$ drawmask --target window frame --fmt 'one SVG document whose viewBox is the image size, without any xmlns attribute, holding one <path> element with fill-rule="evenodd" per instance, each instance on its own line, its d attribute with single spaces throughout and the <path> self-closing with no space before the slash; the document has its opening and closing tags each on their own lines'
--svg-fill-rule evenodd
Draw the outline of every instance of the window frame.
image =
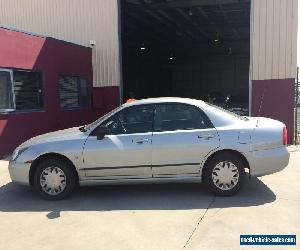
<svg viewBox="0 0 300 250">
<path fill-rule="evenodd" d="M 213 124 L 209 118 L 203 110 L 199 107 L 198 106 L 186 103 L 176 102 L 166 102 L 162 103 L 156 103 L 154 108 L 153 125 L 153 129 L 152 127 L 153 133 L 166 133 L 180 131 L 185 131 L 202 130 L 211 129 L 215 128 Z M 158 131 L 154 130 L 155 119 L 156 111 L 156 107 L 160 105 L 181 105 L 191 107 L 197 109 L 197 110 L 203 117 L 207 126 L 206 128 L 202 128 L 186 129 L 170 130 Z"/>
<path fill-rule="evenodd" d="M 76 74 L 72 74 L 62 73 L 62 72 L 58 74 L 57 85 L 57 89 L 59 101 L 59 106 L 61 111 L 67 111 L 85 109 L 90 109 L 92 104 L 92 87 L 89 80 L 89 77 L 85 75 Z M 87 86 L 88 105 L 83 107 L 83 106 L 76 107 L 70 108 L 65 108 L 61 107 L 60 90 L 60 88 L 59 81 L 61 77 L 74 77 L 79 78 L 77 79 L 83 78 L 86 80 Z M 79 90 L 78 93 L 80 93 L 80 86 L 78 83 L 78 79 L 77 81 L 77 87 L 79 87 L 78 90 Z"/>
<path fill-rule="evenodd" d="M 120 113 L 125 111 L 131 108 L 138 107 L 152 106 L 152 122 L 151 131 L 147 132 L 127 133 L 115 134 L 115 136 L 127 135 L 142 134 L 153 133 L 154 119 L 155 104 L 143 104 L 139 105 L 133 105 L 129 107 L 126 107 L 120 110 L 108 117 L 93 129 L 89 136 L 96 136 L 96 132 L 99 127 L 103 126 L 104 123 L 106 123 L 106 121 L 112 118 Z"/>
<path fill-rule="evenodd" d="M 13 109 L 0 109 L 0 114 L 11 114 L 26 113 L 37 112 L 41 112 L 45 111 L 45 105 L 44 84 L 44 80 L 42 71 L 38 71 L 25 69 L 15 68 L 1 68 L 0 66 L 0 71 L 10 72 L 11 82 L 11 87 L 13 99 Z M 42 107 L 37 108 L 33 109 L 18 110 L 16 106 L 16 99 L 14 87 L 14 71 L 19 71 L 33 73 L 38 73 L 40 76 L 40 88 L 42 91 L 41 96 L 43 103 Z"/>
</svg>

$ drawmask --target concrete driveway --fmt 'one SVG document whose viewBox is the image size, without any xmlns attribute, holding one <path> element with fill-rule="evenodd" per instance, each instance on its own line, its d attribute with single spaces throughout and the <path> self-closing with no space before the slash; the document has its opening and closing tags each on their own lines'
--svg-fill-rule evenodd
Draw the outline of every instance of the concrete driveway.
<svg viewBox="0 0 300 250">
<path fill-rule="evenodd" d="M 246 185 L 240 193 L 233 197 L 215 197 L 207 191 L 200 185 L 155 185 L 82 188 L 67 200 L 57 202 L 43 201 L 31 188 L 18 186 L 10 182 L 6 161 L 0 161 L 0 249 L 173 249 L 259 249 L 252 247 L 239 247 L 239 234 L 295 234 L 300 235 L 300 150 L 291 146 L 291 158 L 289 166 L 283 172 L 260 178 L 255 178 L 246 181 Z M 269 246 L 261 249 L 271 249 Z"/>
</svg>

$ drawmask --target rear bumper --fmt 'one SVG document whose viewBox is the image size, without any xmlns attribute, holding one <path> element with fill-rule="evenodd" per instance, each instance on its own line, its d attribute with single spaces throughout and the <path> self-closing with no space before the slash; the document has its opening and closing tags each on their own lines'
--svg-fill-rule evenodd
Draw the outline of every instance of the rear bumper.
<svg viewBox="0 0 300 250">
<path fill-rule="evenodd" d="M 281 171 L 282 170 L 288 165 L 290 156 L 287 147 L 284 146 L 282 147 L 272 149 L 255 151 L 249 153 L 247 156 L 249 162 L 250 168 L 250 172 L 251 176 L 255 176 L 257 177 L 266 175 Z"/>
<path fill-rule="evenodd" d="M 23 163 L 14 161 L 10 161 L 8 167 L 10 175 L 12 181 L 17 183 L 23 185 L 29 186 L 29 176 L 30 164 Z"/>
</svg>

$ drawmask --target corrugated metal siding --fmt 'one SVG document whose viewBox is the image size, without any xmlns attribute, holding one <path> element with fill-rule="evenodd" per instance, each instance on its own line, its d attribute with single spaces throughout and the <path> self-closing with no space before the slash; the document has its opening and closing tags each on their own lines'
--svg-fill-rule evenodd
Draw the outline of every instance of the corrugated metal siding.
<svg viewBox="0 0 300 250">
<path fill-rule="evenodd" d="M 252 80 L 280 79 L 291 78 L 296 78 L 297 41 L 297 16 L 298 0 L 252 0 L 251 36 L 251 57 Z"/>
<path fill-rule="evenodd" d="M 6 25 L 47 36 L 76 43 L 82 45 L 89 46 L 89 40 L 96 40 L 96 45 L 93 49 L 94 81 L 94 86 L 118 86 L 120 82 L 119 54 L 118 21 L 118 5 L 117 0 L 22 0 L 0 0 L 0 24 Z"/>
<path fill-rule="evenodd" d="M 0 0 L 0 23 L 40 34 L 57 38 L 88 46 L 90 40 L 95 40 L 97 45 L 93 48 L 94 78 L 94 86 L 118 86 L 120 83 L 118 21 L 118 5 L 117 0 L 14 0 Z M 252 71 L 251 76 L 252 80 L 277 79 L 281 79 L 295 77 L 296 73 L 297 27 L 297 0 L 252 0 L 252 16 L 251 43 L 252 63 L 251 67 Z"/>
</svg>

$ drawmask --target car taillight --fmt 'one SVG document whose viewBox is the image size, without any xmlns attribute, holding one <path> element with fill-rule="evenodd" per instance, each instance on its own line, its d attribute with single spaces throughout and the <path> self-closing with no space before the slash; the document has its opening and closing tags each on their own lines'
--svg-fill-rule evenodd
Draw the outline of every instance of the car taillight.
<svg viewBox="0 0 300 250">
<path fill-rule="evenodd" d="M 287 129 L 285 125 L 283 128 L 283 145 L 287 145 Z"/>
</svg>

